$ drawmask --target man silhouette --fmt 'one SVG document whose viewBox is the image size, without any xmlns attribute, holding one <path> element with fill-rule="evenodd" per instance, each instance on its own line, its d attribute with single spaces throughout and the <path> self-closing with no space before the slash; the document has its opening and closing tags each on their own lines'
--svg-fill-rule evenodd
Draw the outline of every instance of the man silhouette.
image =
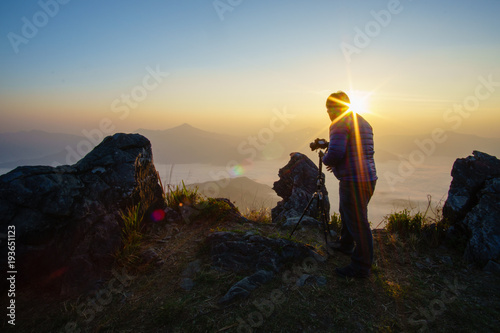
<svg viewBox="0 0 500 333">
<path fill-rule="evenodd" d="M 364 278 L 370 275 L 373 258 L 373 239 L 367 215 L 367 207 L 375 188 L 377 177 L 374 159 L 374 150 L 373 131 L 371 125 L 362 117 L 350 108 L 350 99 L 344 92 L 340 91 L 330 95 L 326 102 L 327 111 L 331 121 L 330 130 L 330 140 L 328 150 L 323 159 L 328 171 L 332 171 L 339 181 L 339 193 L 340 199 L 339 208 L 342 224 L 341 237 L 329 245 L 334 249 L 351 256 L 351 262 L 348 266 L 341 268 L 336 268 L 336 272 L 339 276 Z"/>
</svg>

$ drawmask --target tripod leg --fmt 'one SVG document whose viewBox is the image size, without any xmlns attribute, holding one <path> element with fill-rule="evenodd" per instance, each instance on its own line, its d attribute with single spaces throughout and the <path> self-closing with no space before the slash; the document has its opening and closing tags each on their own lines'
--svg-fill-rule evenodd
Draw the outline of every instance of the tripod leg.
<svg viewBox="0 0 500 333">
<path fill-rule="evenodd" d="M 322 200 L 319 201 L 321 201 L 319 204 L 319 211 L 321 220 L 323 225 L 323 229 L 325 241 L 325 244 L 327 247 L 328 243 L 328 235 L 330 232 L 328 221 L 328 217 L 325 210 L 324 200 L 324 196 L 322 194 Z"/>
<path fill-rule="evenodd" d="M 305 209 L 304 210 L 302 214 L 294 228 L 290 234 L 289 237 L 291 237 L 299 225 L 306 213 L 313 201 L 318 195 L 317 193 L 314 193 Z"/>
</svg>

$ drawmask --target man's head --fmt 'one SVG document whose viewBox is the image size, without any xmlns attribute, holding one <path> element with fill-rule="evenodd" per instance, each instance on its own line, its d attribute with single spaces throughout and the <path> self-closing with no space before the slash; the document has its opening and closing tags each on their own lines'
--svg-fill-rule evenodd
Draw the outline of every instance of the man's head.
<svg viewBox="0 0 500 333">
<path fill-rule="evenodd" d="M 327 110 L 329 116 L 332 121 L 338 117 L 343 113 L 349 109 L 350 105 L 350 100 L 346 93 L 342 91 L 340 91 L 331 94 L 328 98 L 326 102 L 326 106 Z"/>
</svg>

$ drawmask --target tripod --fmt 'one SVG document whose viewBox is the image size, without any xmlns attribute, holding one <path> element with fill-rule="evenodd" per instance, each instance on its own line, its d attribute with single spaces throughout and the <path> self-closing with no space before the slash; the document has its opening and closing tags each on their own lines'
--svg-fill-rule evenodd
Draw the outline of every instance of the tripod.
<svg viewBox="0 0 500 333">
<path fill-rule="evenodd" d="M 313 194 L 297 223 L 292 231 L 288 237 L 291 237 L 301 222 L 306 213 L 315 199 L 317 199 L 317 210 L 319 213 L 319 218 L 322 223 L 325 241 L 325 245 L 328 246 L 328 234 L 330 234 L 329 222 L 329 218 L 325 209 L 325 203 L 324 205 L 325 196 L 323 190 L 325 182 L 325 178 L 322 174 L 322 168 L 323 164 L 322 159 L 325 153 L 320 149 L 318 153 L 319 157 L 319 164 L 317 180 L 316 184 L 317 186 L 316 192 Z"/>
</svg>

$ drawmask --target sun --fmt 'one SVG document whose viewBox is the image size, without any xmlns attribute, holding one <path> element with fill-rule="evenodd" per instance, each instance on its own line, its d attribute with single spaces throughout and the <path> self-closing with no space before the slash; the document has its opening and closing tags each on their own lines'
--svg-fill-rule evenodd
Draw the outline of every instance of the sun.
<svg viewBox="0 0 500 333">
<path fill-rule="evenodd" d="M 365 92 L 357 91 L 352 91 L 347 93 L 349 97 L 350 101 L 350 110 L 356 113 L 361 114 L 365 114 L 370 113 L 369 102 L 369 98 L 370 94 Z"/>
</svg>

